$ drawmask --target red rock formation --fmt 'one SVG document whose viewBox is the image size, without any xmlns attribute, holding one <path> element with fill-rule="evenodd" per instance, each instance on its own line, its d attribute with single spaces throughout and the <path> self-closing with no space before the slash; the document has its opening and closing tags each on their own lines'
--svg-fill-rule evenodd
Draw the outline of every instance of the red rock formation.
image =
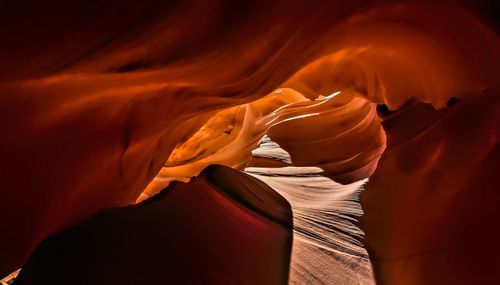
<svg viewBox="0 0 500 285">
<path fill-rule="evenodd" d="M 16 284 L 237 284 L 287 284 L 292 238 L 292 215 L 289 203 L 266 185 L 253 177 L 222 166 L 210 166 L 201 173 L 199 178 L 194 178 L 187 184 L 178 182 L 171 185 L 160 194 L 138 205 L 103 211 L 81 224 L 51 236 L 40 244 L 28 261 L 16 280 Z"/>
<path fill-rule="evenodd" d="M 365 214 L 362 220 L 362 227 L 366 233 L 366 240 L 378 281 L 382 284 L 436 284 L 497 284 L 499 279 L 496 271 L 500 249 L 496 240 L 499 196 L 495 175 L 498 171 L 499 154 L 498 143 L 498 127 L 500 123 L 500 101 L 498 93 L 487 92 L 470 98 L 459 100 L 447 109 L 437 111 L 428 104 L 413 104 L 386 118 L 383 123 L 388 137 L 388 146 L 380 161 L 379 166 L 370 180 L 361 199 Z"/>
<path fill-rule="evenodd" d="M 306 166 L 314 165 L 323 169 L 326 175 L 339 182 L 348 183 L 369 177 L 375 169 L 379 158 L 385 147 L 385 136 L 376 111 L 375 105 L 360 97 L 352 97 L 347 94 L 339 94 L 334 98 L 330 99 L 328 103 L 323 105 L 321 109 L 317 108 L 318 115 L 284 122 L 271 128 L 268 133 L 270 137 L 291 154 L 293 165 Z M 293 130 L 301 130 L 299 133 Z"/>
<path fill-rule="evenodd" d="M 39 242 L 52 233 L 85 220 L 103 208 L 133 204 L 163 166 L 189 165 L 181 177 L 195 175 L 207 164 L 215 162 L 238 168 L 244 167 L 252 148 L 266 131 L 292 154 L 292 163 L 322 166 L 327 174 L 345 182 L 369 176 L 375 170 L 362 203 L 367 210 L 362 223 L 379 283 L 385 284 L 468 284 L 472 281 L 498 283 L 490 268 L 495 268 L 499 247 L 492 239 L 497 233 L 495 222 L 498 183 L 493 176 L 498 167 L 499 84 L 500 48 L 497 21 L 488 9 L 496 1 L 289 1 L 213 2 L 125 1 L 98 2 L 78 1 L 5 1 L 0 8 L 0 162 L 2 198 L 0 202 L 0 276 L 21 266 Z M 227 120 L 215 121 L 226 109 L 249 103 L 248 112 L 236 111 L 238 135 L 220 138 Z M 375 103 L 388 117 L 382 124 L 389 144 L 375 171 L 385 138 L 375 114 Z M 279 88 L 294 93 L 284 100 L 263 98 Z M 324 129 L 325 142 L 314 147 L 302 141 L 309 135 L 318 143 Z M 216 126 L 205 137 L 199 129 L 212 123 Z M 322 99 L 339 90 L 346 98 Z M 313 115 L 321 119 L 316 126 Z"/>
</svg>

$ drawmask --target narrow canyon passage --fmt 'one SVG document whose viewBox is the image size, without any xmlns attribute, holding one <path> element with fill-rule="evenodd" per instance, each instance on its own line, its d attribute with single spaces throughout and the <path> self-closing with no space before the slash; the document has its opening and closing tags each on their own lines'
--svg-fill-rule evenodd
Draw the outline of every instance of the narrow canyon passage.
<svg viewBox="0 0 500 285">
<path fill-rule="evenodd" d="M 337 285 L 348 284 L 375 284 L 368 255 L 362 244 L 362 232 L 355 224 L 356 218 L 362 214 L 359 202 L 359 195 L 365 181 L 361 181 L 346 185 L 339 184 L 321 175 L 322 170 L 312 167 L 256 168 L 251 167 L 244 171 L 263 181 L 286 198 L 291 205 L 294 218 L 294 240 L 292 251 L 289 284 L 333 284 Z"/>
<path fill-rule="evenodd" d="M 220 284 L 353 283 L 391 285 L 440 285 L 499 284 L 500 184 L 497 176 L 500 169 L 500 21 L 497 0 L 323 0 L 187 1 L 131 0 L 17 1 L 0 1 L 0 278 L 22 268 L 14 285 L 61 284 L 124 284 L 205 283 Z"/>
<path fill-rule="evenodd" d="M 359 196 L 367 179 L 345 185 L 339 184 L 322 175 L 323 170 L 316 167 L 296 167 L 292 166 L 268 167 L 274 163 L 292 163 L 290 155 L 277 144 L 271 141 L 268 136 L 264 136 L 258 148 L 253 151 L 254 156 L 251 164 L 262 164 L 261 158 L 265 158 L 267 166 L 255 167 L 248 167 L 243 171 L 265 183 L 280 194 L 290 203 L 293 216 L 293 241 L 290 264 L 289 284 L 330 284 L 334 285 L 351 284 L 369 285 L 375 283 L 368 255 L 362 244 L 363 232 L 356 226 L 357 218 L 363 214 L 359 202 Z M 17 273 L 3 280 L 5 284 L 12 283 Z M 60 270 L 69 270 L 66 266 L 59 269 L 55 268 L 54 276 L 65 275 L 64 273 L 56 273 Z M 172 227 L 165 221 L 157 221 L 159 226 Z M 53 277 L 52 284 L 61 284 L 59 277 Z M 85 267 L 85 264 L 79 265 Z"/>
<path fill-rule="evenodd" d="M 289 284 L 330 284 L 334 285 L 351 284 L 369 285 L 375 283 L 368 255 L 362 243 L 363 232 L 357 227 L 357 218 L 363 213 L 359 201 L 359 194 L 363 189 L 366 179 L 346 185 L 337 183 L 322 175 L 323 170 L 317 167 L 296 167 L 292 166 L 272 167 L 273 160 L 288 163 L 292 162 L 289 154 L 265 135 L 260 145 L 254 152 L 254 164 L 263 164 L 260 158 L 266 159 L 266 166 L 245 168 L 245 172 L 264 182 L 284 197 L 291 205 L 294 223 L 294 237 L 291 258 Z"/>
</svg>

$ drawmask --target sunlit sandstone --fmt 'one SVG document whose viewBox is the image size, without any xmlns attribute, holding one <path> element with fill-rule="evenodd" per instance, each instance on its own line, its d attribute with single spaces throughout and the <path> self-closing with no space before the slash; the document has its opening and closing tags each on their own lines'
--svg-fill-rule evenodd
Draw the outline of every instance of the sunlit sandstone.
<svg viewBox="0 0 500 285">
<path fill-rule="evenodd" d="M 53 1 L 29 5 L 16 1 L 2 5 L 0 21 L 0 150 L 2 194 L 0 201 L 0 276 L 21 267 L 36 247 L 48 235 L 77 224 L 105 208 L 134 204 L 141 195 L 150 196 L 160 191 L 165 185 L 152 186 L 155 178 L 186 181 L 213 162 L 240 169 L 251 159 L 250 152 L 266 133 L 292 155 L 292 164 L 324 167 L 325 175 L 344 183 L 371 177 L 361 201 L 366 213 L 360 223 L 379 284 L 445 284 L 498 283 L 497 267 L 500 247 L 494 239 L 498 234 L 498 173 L 499 83 L 500 49 L 497 21 L 489 10 L 489 1 L 334 1 L 252 1 L 241 5 L 235 2 L 202 2 L 110 1 L 100 4 L 84 1 Z M 315 145 L 302 142 L 309 136 Z M 339 91 L 340 95 L 328 99 L 329 95 Z"/>
</svg>

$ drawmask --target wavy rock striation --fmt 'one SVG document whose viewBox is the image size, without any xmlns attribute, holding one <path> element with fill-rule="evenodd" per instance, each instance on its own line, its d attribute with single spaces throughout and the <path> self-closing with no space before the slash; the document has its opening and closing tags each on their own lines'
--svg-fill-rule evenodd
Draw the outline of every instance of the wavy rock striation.
<svg viewBox="0 0 500 285">
<path fill-rule="evenodd" d="M 365 241 L 379 284 L 496 284 L 500 280 L 492 268 L 497 268 L 500 246 L 494 239 L 499 231 L 494 217 L 498 216 L 499 183 L 494 175 L 498 170 L 500 41 L 498 35 L 498 21 L 493 13 L 497 1 L 402 1 L 212 1 L 209 6 L 205 1 L 55 1 L 5 1 L 0 8 L 0 179 L 2 195 L 0 202 L 0 275 L 5 275 L 22 266 L 42 239 L 58 231 L 76 225 L 108 207 L 124 207 L 156 193 L 173 180 L 188 180 L 213 162 L 242 170 L 251 158 L 251 152 L 265 133 L 291 154 L 292 165 L 321 167 L 328 177 L 347 183 L 370 177 L 361 201 L 365 212 L 360 226 L 366 231 Z"/>
</svg>

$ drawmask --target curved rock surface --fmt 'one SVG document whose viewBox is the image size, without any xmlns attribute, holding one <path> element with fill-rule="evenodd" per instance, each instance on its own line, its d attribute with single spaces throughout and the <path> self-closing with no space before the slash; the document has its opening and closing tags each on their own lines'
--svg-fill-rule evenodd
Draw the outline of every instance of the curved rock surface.
<svg viewBox="0 0 500 285">
<path fill-rule="evenodd" d="M 251 152 L 266 133 L 291 154 L 292 164 L 322 167 L 326 175 L 343 183 L 371 177 L 361 202 L 365 212 L 361 225 L 366 232 L 366 242 L 379 284 L 499 284 L 496 272 L 500 247 L 494 240 L 499 231 L 495 217 L 499 215 L 498 171 L 500 42 L 494 1 L 402 1 L 212 1 L 209 6 L 205 1 L 56 1 L 5 1 L 0 7 L 0 179 L 2 195 L 0 202 L 0 275 L 5 275 L 22 266 L 36 247 L 46 236 L 84 221 L 104 208 L 130 205 L 156 193 L 173 180 L 189 180 L 209 164 L 218 163 L 242 170 L 251 158 Z"/>
<path fill-rule="evenodd" d="M 188 184 L 177 182 L 172 184 L 158 195 L 137 205 L 105 210 L 79 225 L 52 235 L 41 243 L 30 257 L 13 284 L 208 284 L 287 284 L 292 240 L 292 215 L 289 203 L 270 188 L 255 178 L 231 169 L 213 165 L 204 170 L 198 178 L 193 178 Z"/>
<path fill-rule="evenodd" d="M 265 182 L 289 201 L 292 208 L 294 219 L 294 235 L 291 259 L 289 284 L 326 284 L 330 285 L 357 284 L 369 285 L 375 284 L 368 255 L 361 242 L 363 234 L 355 224 L 357 219 L 362 213 L 358 198 L 363 188 L 364 180 L 358 181 L 348 185 L 342 185 L 322 176 L 322 169 L 315 167 L 287 167 L 277 168 L 251 167 L 244 171 Z"/>
</svg>

